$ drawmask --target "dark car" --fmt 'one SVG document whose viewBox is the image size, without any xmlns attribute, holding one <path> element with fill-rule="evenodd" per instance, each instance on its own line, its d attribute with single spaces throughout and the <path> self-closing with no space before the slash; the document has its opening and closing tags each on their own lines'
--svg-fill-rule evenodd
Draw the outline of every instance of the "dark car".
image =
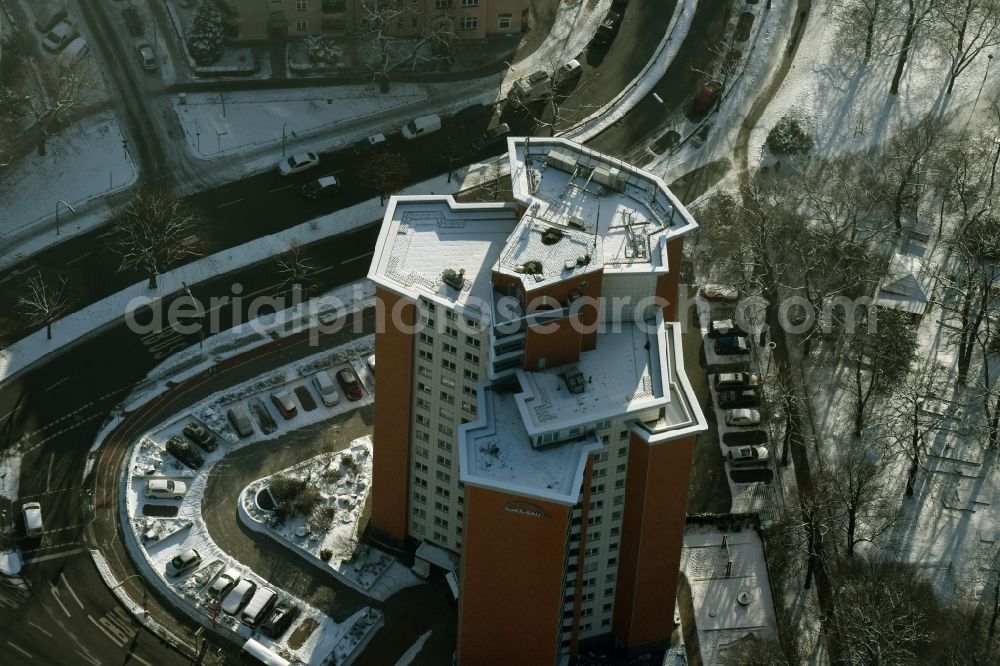
<svg viewBox="0 0 1000 666">
<path fill-rule="evenodd" d="M 712 81 L 705 85 L 696 95 L 692 103 L 692 109 L 695 113 L 702 114 L 706 113 L 712 109 L 722 92 L 722 84 L 716 81 Z"/>
<path fill-rule="evenodd" d="M 340 189 L 340 184 L 336 177 L 331 175 L 327 175 L 305 184 L 302 188 L 302 193 L 306 198 L 315 199 L 321 196 L 334 193 Z"/>
<path fill-rule="evenodd" d="M 742 336 L 724 336 L 716 339 L 714 343 L 714 349 L 716 354 L 727 355 L 743 354 L 748 353 L 750 349 L 748 339 Z"/>
<path fill-rule="evenodd" d="M 757 406 L 758 402 L 758 394 L 752 389 L 744 389 L 742 390 L 726 391 L 719 393 L 718 398 L 719 407 L 726 408 L 751 407 Z"/>
<path fill-rule="evenodd" d="M 197 566 L 203 560 L 197 550 L 193 549 L 189 549 L 182 552 L 171 559 L 166 568 L 167 574 L 173 577 L 179 576 Z"/>
<path fill-rule="evenodd" d="M 343 368 L 337 372 L 336 377 L 339 384 L 349 400 L 354 401 L 361 399 L 363 395 L 363 387 L 355 371 L 351 368 Z"/>
<path fill-rule="evenodd" d="M 277 639 L 284 634 L 298 615 L 300 611 L 299 607 L 285 600 L 283 600 L 277 604 L 272 612 L 265 622 L 260 627 L 262 632 L 269 637 L 273 639 Z"/>
<path fill-rule="evenodd" d="M 179 436 L 173 436 L 167 441 L 165 446 L 166 450 L 181 462 L 190 468 L 195 469 L 201 466 L 204 462 L 203 456 L 187 441 Z"/>
<path fill-rule="evenodd" d="M 496 126 L 487 130 L 480 138 L 477 143 L 478 146 L 484 148 L 491 145 L 507 136 L 510 132 L 509 124 L 501 123 Z"/>
<path fill-rule="evenodd" d="M 216 436 L 205 428 L 202 424 L 195 421 L 191 421 L 186 424 L 183 430 L 184 435 L 203 449 L 210 452 L 215 450 L 218 444 Z"/>
<path fill-rule="evenodd" d="M 276 430 L 277 424 L 261 399 L 256 397 L 250 400 L 249 405 L 251 410 L 255 416 L 261 429 L 264 434 L 271 434 Z"/>
<path fill-rule="evenodd" d="M 621 14 L 614 11 L 609 11 L 604 20 L 598 28 L 594 38 L 594 43 L 600 45 L 605 45 L 609 44 L 617 34 L 622 20 Z"/>
</svg>

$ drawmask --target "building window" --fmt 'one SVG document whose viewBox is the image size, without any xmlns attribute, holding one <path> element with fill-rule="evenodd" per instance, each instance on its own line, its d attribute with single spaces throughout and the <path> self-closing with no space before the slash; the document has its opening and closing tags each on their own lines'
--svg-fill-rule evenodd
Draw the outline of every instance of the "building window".
<svg viewBox="0 0 1000 666">
<path fill-rule="evenodd" d="M 590 503 L 590 511 L 598 511 L 603 509 L 603 500 L 595 500 Z"/>
<path fill-rule="evenodd" d="M 427 367 L 422 365 L 418 365 L 418 375 L 425 378 L 431 379 L 433 375 L 431 370 Z"/>
<path fill-rule="evenodd" d="M 624 501 L 624 497 L 620 495 L 616 496 L 615 496 L 613 501 L 613 505 L 617 506 L 622 505 Z"/>
<path fill-rule="evenodd" d="M 425 425 L 429 425 L 429 417 L 421 413 L 417 413 L 415 419 L 418 424 Z"/>
<path fill-rule="evenodd" d="M 416 446 L 416 456 L 423 458 L 429 458 L 429 451 L 425 448 L 420 446 Z"/>
<path fill-rule="evenodd" d="M 426 517 L 426 511 L 423 509 L 419 508 L 415 508 L 414 511 L 415 516 L 420 517 L 418 518 L 425 519 Z"/>
<path fill-rule="evenodd" d="M 466 336 L 466 343 L 470 346 L 478 349 L 481 345 L 481 341 L 477 338 L 470 336 Z"/>
<path fill-rule="evenodd" d="M 434 341 L 433 337 L 423 332 L 419 333 L 419 340 L 423 343 L 432 345 Z"/>
<path fill-rule="evenodd" d="M 435 0 L 435 9 L 442 9 L 449 8 L 453 7 L 454 0 Z"/>
<path fill-rule="evenodd" d="M 474 415 L 476 413 L 477 409 L 476 405 L 467 401 L 462 401 L 462 409 L 465 411 Z"/>
<path fill-rule="evenodd" d="M 447 404 L 454 404 L 455 400 L 454 396 L 450 393 L 446 391 L 441 391 L 439 395 L 441 400 Z"/>
<path fill-rule="evenodd" d="M 623 440 L 627 440 L 629 435 L 629 431 L 625 430 L 620 433 L 620 440 L 625 441 Z M 619 455 L 623 455 L 621 453 L 621 449 L 619 449 Z"/>
<path fill-rule="evenodd" d="M 511 14 L 507 13 L 498 14 L 498 30 L 509 30 L 511 27 Z"/>
<path fill-rule="evenodd" d="M 439 438 L 437 444 L 439 449 L 448 452 L 452 452 L 452 444 Z"/>
<path fill-rule="evenodd" d="M 458 330 L 452 326 L 446 325 L 444 330 L 445 334 L 453 338 L 457 338 L 458 334 Z"/>
<path fill-rule="evenodd" d="M 414 500 L 419 503 L 423 504 L 427 504 L 427 497 L 423 494 L 415 491 L 413 494 L 414 496 Z"/>
<path fill-rule="evenodd" d="M 607 453 L 605 450 L 594 455 L 594 461 L 595 463 L 599 462 L 603 462 L 607 460 Z"/>
<path fill-rule="evenodd" d="M 441 502 L 435 501 L 434 505 L 436 510 L 446 513 L 448 512 L 448 506 Z"/>
<path fill-rule="evenodd" d="M 450 498 L 450 491 L 447 489 L 439 486 L 435 486 L 435 491 L 437 495 L 446 498 Z"/>
<path fill-rule="evenodd" d="M 437 479 L 450 484 L 450 474 L 447 473 L 441 470 L 437 470 L 436 475 Z"/>
<path fill-rule="evenodd" d="M 446 369 L 454 372 L 457 368 L 456 363 L 447 359 L 442 359 L 441 366 Z"/>
<path fill-rule="evenodd" d="M 457 354 L 457 347 L 451 344 L 447 343 L 443 343 L 442 348 L 445 352 L 453 355 Z"/>
<path fill-rule="evenodd" d="M 464 386 L 463 387 L 463 392 L 468 395 L 472 396 L 476 396 L 477 394 L 476 388 L 471 386 L 466 385 Z"/>
<path fill-rule="evenodd" d="M 443 434 L 449 437 L 451 437 L 454 435 L 453 430 L 451 427 L 445 424 L 439 424 L 438 429 L 439 433 Z"/>
<path fill-rule="evenodd" d="M 434 539 L 439 542 L 447 544 L 448 542 L 447 536 L 435 531 L 434 534 Z"/>
<path fill-rule="evenodd" d="M 274 21 L 282 21 L 284 18 L 284 11 L 270 11 L 268 17 L 269 15 L 269 20 Z"/>
<path fill-rule="evenodd" d="M 463 17 L 461 21 L 461 28 L 464 30 L 474 30 L 478 29 L 478 17 Z"/>
<path fill-rule="evenodd" d="M 437 464 L 451 468 L 451 459 L 445 456 L 439 455 L 437 457 Z"/>
<path fill-rule="evenodd" d="M 414 480 L 415 484 L 420 487 L 426 488 L 429 486 L 428 485 L 426 480 L 419 477 L 415 477 Z"/>
<path fill-rule="evenodd" d="M 479 4 L 479 0 L 462 0 L 462 6 L 465 7 L 478 7 L 480 3 Z"/>
<path fill-rule="evenodd" d="M 418 429 L 415 434 L 417 440 L 428 442 L 429 440 L 429 433 L 425 432 Z"/>
<path fill-rule="evenodd" d="M 480 360 L 479 356 L 470 352 L 465 352 L 465 361 L 473 363 L 478 364 Z"/>
<path fill-rule="evenodd" d="M 610 531 L 610 536 L 612 537 L 616 537 L 620 535 L 620 527 L 612 527 Z"/>
<path fill-rule="evenodd" d="M 441 384 L 449 388 L 455 388 L 455 382 L 451 377 L 442 376 L 441 380 Z"/>
<path fill-rule="evenodd" d="M 415 469 L 420 472 L 427 472 L 429 468 L 426 464 L 419 462 L 415 462 Z"/>
<path fill-rule="evenodd" d="M 296 20 L 296 31 L 303 32 L 307 31 L 307 20 Z"/>
<path fill-rule="evenodd" d="M 619 479 L 615 481 L 615 489 L 623 489 L 625 485 L 625 479 Z"/>
<path fill-rule="evenodd" d="M 612 520 L 620 520 L 622 517 L 622 511 L 618 510 L 620 511 L 614 511 L 612 514 Z"/>
<path fill-rule="evenodd" d="M 296 8 L 298 12 L 303 12 L 307 11 L 307 4 L 308 4 L 307 0 L 297 0 L 296 4 Z"/>
<path fill-rule="evenodd" d="M 418 350 L 418 357 L 422 358 L 429 361 L 433 361 L 433 353 L 429 351 L 425 350 Z"/>
<path fill-rule="evenodd" d="M 622 473 L 626 471 L 626 465 L 627 464 L 623 463 L 616 466 L 616 473 Z"/>
<path fill-rule="evenodd" d="M 434 516 L 434 524 L 439 527 L 448 528 L 448 521 L 444 519 L 439 516 Z"/>
<path fill-rule="evenodd" d="M 424 532 L 423 524 L 415 520 L 411 521 L 411 528 L 413 532 L 420 534 Z"/>
<path fill-rule="evenodd" d="M 439 409 L 439 415 L 442 419 L 449 420 L 453 420 L 453 413 L 449 410 L 443 407 Z"/>
<path fill-rule="evenodd" d="M 468 379 L 475 381 L 479 381 L 479 376 L 478 372 L 466 369 L 464 372 L 464 376 Z"/>
</svg>

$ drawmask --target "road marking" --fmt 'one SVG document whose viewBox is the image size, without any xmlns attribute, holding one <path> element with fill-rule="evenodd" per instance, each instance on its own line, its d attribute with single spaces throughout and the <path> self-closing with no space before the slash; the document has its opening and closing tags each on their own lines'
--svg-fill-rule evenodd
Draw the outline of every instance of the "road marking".
<svg viewBox="0 0 1000 666">
<path fill-rule="evenodd" d="M 16 650 L 27 657 L 33 660 L 34 656 L 32 654 L 10 641 L 7 641 L 7 645 Z"/>
<path fill-rule="evenodd" d="M 90 256 L 91 256 L 92 253 L 88 252 L 78 257 L 73 259 L 66 262 L 66 266 L 73 263 L 84 259 Z"/>
<path fill-rule="evenodd" d="M 90 653 L 85 654 L 77 650 L 76 653 L 86 660 L 90 664 L 93 666 L 101 666 L 101 662 L 88 654 Z"/>
<path fill-rule="evenodd" d="M 132 657 L 131 658 L 139 661 L 147 666 L 152 666 L 154 665 L 141 657 L 130 651 L 128 654 Z"/>
<path fill-rule="evenodd" d="M 15 413 L 24 405 L 20 404 L 12 410 L 7 414 L 2 417 L 0 417 L 0 423 L 15 414 Z"/>
<path fill-rule="evenodd" d="M 52 637 L 53 635 L 49 632 L 40 626 L 34 623 L 29 621 L 29 625 L 33 626 L 34 627 L 47 636 Z"/>
<path fill-rule="evenodd" d="M 87 548 L 78 548 L 73 550 L 36 557 L 24 561 L 24 565 L 28 565 L 38 563 L 71 556 L 80 553 L 87 552 Z"/>
<path fill-rule="evenodd" d="M 56 587 L 50 582 L 50 586 L 51 592 L 53 596 L 67 617 L 68 618 L 72 617 L 70 613 L 61 600 L 59 593 Z"/>
<path fill-rule="evenodd" d="M 60 573 L 60 576 L 64 585 L 72 596 L 79 607 L 80 607 L 81 611 L 84 607 L 82 603 L 79 599 L 75 592 L 69 584 L 66 578 L 63 573 Z"/>
<path fill-rule="evenodd" d="M 345 264 L 365 258 L 372 256 L 374 253 L 373 251 L 344 260 L 340 263 Z"/>
<path fill-rule="evenodd" d="M 54 460 L 54 453 L 50 453 L 50 461 L 48 466 L 46 482 L 46 493 L 51 491 L 50 483 L 51 479 L 51 473 Z"/>
<path fill-rule="evenodd" d="M 45 391 L 49 391 L 65 382 L 69 380 L 70 378 L 71 377 L 67 376 L 51 385 L 45 389 Z"/>
<path fill-rule="evenodd" d="M 112 641 L 117 647 L 124 647 L 128 640 L 128 634 L 123 635 L 121 629 L 105 618 L 101 618 L 100 623 L 88 614 L 88 619 Z"/>
<path fill-rule="evenodd" d="M 240 203 L 244 201 L 246 199 L 242 198 L 239 198 L 241 199 L 234 200 L 217 206 L 217 209 L 219 209 Z"/>
<path fill-rule="evenodd" d="M 287 184 L 289 185 L 281 186 L 281 187 L 270 190 L 269 189 L 269 193 L 273 193 L 285 190 L 294 187 L 294 184 Z"/>
</svg>

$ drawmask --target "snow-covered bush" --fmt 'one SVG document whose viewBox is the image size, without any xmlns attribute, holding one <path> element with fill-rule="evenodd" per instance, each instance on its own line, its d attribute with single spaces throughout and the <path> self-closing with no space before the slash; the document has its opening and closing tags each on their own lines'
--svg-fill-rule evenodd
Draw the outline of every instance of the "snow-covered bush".
<svg viewBox="0 0 1000 666">
<path fill-rule="evenodd" d="M 188 49 L 191 55 L 199 65 L 211 65 L 221 57 L 224 49 L 224 16 L 212 0 L 201 0 L 195 12 L 192 24 L 188 32 L 186 39 Z"/>
<path fill-rule="evenodd" d="M 331 66 L 336 65 L 341 55 L 340 49 L 334 43 L 333 36 L 326 34 L 311 36 L 306 36 L 304 40 L 307 46 L 307 52 L 310 62 L 317 65 L 327 65 Z"/>
<path fill-rule="evenodd" d="M 790 115 L 784 115 L 770 131 L 766 140 L 767 147 L 775 154 L 799 155 L 807 152 L 814 146 L 814 139 L 797 117 Z"/>
</svg>

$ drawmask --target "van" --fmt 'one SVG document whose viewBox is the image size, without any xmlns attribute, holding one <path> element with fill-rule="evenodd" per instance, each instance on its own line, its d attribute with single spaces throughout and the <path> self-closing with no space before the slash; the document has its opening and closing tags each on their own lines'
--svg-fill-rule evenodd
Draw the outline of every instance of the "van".
<svg viewBox="0 0 1000 666">
<path fill-rule="evenodd" d="M 61 21 L 67 18 L 67 10 L 63 7 L 54 6 L 39 11 L 35 22 L 35 26 L 38 31 L 43 34 L 49 32 L 57 24 Z"/>
<path fill-rule="evenodd" d="M 60 55 L 64 62 L 71 65 L 79 61 L 89 53 L 89 45 L 83 37 L 75 37 L 66 47 Z"/>
<path fill-rule="evenodd" d="M 437 131 L 441 129 L 441 119 L 437 114 L 432 114 L 413 119 L 402 128 L 402 133 L 403 137 L 409 140 L 417 138 Z"/>
<path fill-rule="evenodd" d="M 40 502 L 29 502 L 22 506 L 26 535 L 31 538 L 41 537 L 44 531 L 43 522 Z"/>
<path fill-rule="evenodd" d="M 560 87 L 568 83 L 582 74 L 582 66 L 577 60 L 573 59 L 558 68 L 553 74 L 552 78 L 553 86 Z"/>
<path fill-rule="evenodd" d="M 267 617 L 277 600 L 277 596 L 275 592 L 267 588 L 262 587 L 257 590 L 242 612 L 241 617 L 242 622 L 251 628 L 255 628 Z"/>
<path fill-rule="evenodd" d="M 548 73 L 543 70 L 539 70 L 525 77 L 523 77 L 515 81 L 508 94 L 508 99 L 515 103 L 524 105 L 547 97 L 551 91 L 552 83 L 551 79 Z"/>
</svg>

